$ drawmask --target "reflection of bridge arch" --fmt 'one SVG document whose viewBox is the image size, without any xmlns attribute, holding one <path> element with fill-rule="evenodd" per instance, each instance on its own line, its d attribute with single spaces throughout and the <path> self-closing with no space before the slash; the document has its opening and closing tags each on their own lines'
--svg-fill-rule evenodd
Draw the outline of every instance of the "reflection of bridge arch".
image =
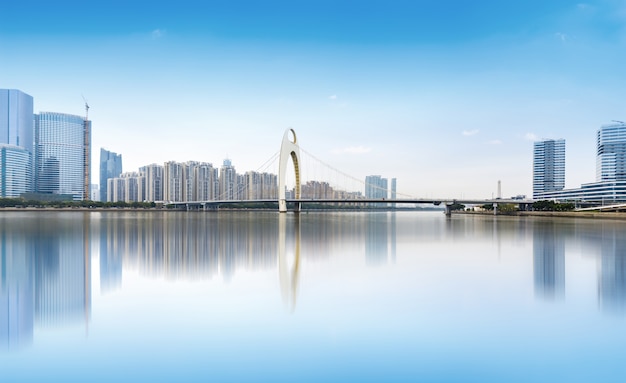
<svg viewBox="0 0 626 383">
<path fill-rule="evenodd" d="M 285 132 L 281 146 L 279 168 L 279 173 L 278 177 L 279 181 L 279 212 L 287 212 L 285 181 L 288 160 L 291 158 L 293 162 L 295 173 L 295 194 L 294 198 L 298 201 L 301 197 L 300 174 L 300 152 L 295 131 L 292 129 L 285 130 Z M 299 211 L 300 204 L 296 202 L 295 211 Z M 293 142 L 290 138 L 290 132 L 293 136 Z"/>
<path fill-rule="evenodd" d="M 300 224 L 300 217 L 297 213 L 293 218 L 293 234 L 294 238 L 293 249 L 294 257 L 292 266 L 288 260 L 288 255 L 291 251 L 287 251 L 287 216 L 280 213 L 279 218 L 278 254 L 279 276 L 283 301 L 292 312 L 295 310 L 300 270 L 300 243 L 301 239 Z"/>
</svg>

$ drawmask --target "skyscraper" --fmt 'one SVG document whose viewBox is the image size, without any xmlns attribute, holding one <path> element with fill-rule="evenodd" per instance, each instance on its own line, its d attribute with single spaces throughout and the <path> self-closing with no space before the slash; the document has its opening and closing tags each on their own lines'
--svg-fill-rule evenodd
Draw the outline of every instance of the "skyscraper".
<svg viewBox="0 0 626 383">
<path fill-rule="evenodd" d="M 33 171 L 33 98 L 29 95 L 18 90 L 10 89 L 0 89 L 0 140 L 2 159 L 0 166 L 0 197 L 19 197 L 21 193 L 33 191 L 32 179 Z"/>
<path fill-rule="evenodd" d="M 563 190 L 565 183 L 565 139 L 559 139 L 555 140 L 550 139 L 541 141 L 534 142 L 533 165 L 533 198 L 538 198 L 538 193 Z"/>
<path fill-rule="evenodd" d="M 33 97 L 18 90 L 10 89 L 0 89 L 0 143 L 17 146 L 26 149 L 29 153 L 33 154 Z"/>
<path fill-rule="evenodd" d="M 35 192 L 44 193 L 70 195 L 73 200 L 82 200 L 89 197 L 89 167 L 91 154 L 90 141 L 91 122 L 86 120 L 82 117 L 73 115 L 49 112 L 43 112 L 34 115 L 35 131 Z"/>
<path fill-rule="evenodd" d="M 604 125 L 597 131 L 597 145 L 596 168 L 596 181 L 600 182 L 605 181 L 626 181 L 626 123 L 615 121 L 613 123 Z"/>
<path fill-rule="evenodd" d="M 110 178 L 114 178 L 119 177 L 122 173 L 122 158 L 121 154 L 114 153 L 101 148 L 100 155 L 100 201 L 107 201 L 107 180 Z"/>
<path fill-rule="evenodd" d="M 4 198 L 9 197 L 19 197 L 23 193 L 31 192 L 32 176 L 31 154 L 26 149 L 12 145 L 0 144 L 0 197 Z"/>
</svg>

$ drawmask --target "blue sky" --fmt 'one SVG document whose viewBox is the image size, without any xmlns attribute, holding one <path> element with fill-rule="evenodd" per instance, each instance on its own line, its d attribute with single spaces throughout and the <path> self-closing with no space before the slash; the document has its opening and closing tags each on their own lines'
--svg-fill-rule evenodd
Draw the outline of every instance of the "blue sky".
<svg viewBox="0 0 626 383">
<path fill-rule="evenodd" d="M 626 70 L 626 1 L 396 1 L 182 1 L 174 2 L 1 2 L 0 16 L 0 88 L 17 88 L 35 97 L 35 110 L 84 114 L 82 95 L 88 100 L 93 127 L 93 160 L 97 162 L 100 146 L 122 154 L 125 172 L 153 162 L 197 160 L 219 164 L 229 156 L 239 172 L 257 169 L 278 150 L 284 130 L 293 127 L 304 150 L 359 180 L 372 173 L 397 178 L 399 192 L 415 196 L 491 197 L 501 179 L 504 196 L 532 193 L 532 140 L 539 138 L 566 138 L 566 186 L 573 187 L 595 180 L 595 132 L 601 124 L 626 119 Z"/>
</svg>

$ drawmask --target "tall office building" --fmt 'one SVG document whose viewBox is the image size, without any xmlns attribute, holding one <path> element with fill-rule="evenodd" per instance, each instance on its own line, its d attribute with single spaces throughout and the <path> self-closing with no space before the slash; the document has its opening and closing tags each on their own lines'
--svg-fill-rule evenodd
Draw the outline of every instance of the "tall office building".
<svg viewBox="0 0 626 383">
<path fill-rule="evenodd" d="M 563 190 L 565 183 L 565 139 L 560 139 L 554 140 L 553 139 L 539 141 L 534 143 L 533 163 L 533 198 L 537 199 L 540 193 Z"/>
<path fill-rule="evenodd" d="M 602 125 L 597 132 L 596 182 L 611 181 L 626 181 L 626 123 L 616 121 L 610 124 Z"/>
<path fill-rule="evenodd" d="M 91 122 L 86 120 L 82 117 L 73 115 L 49 112 L 43 112 L 34 115 L 35 133 L 35 192 L 42 193 L 68 195 L 74 200 L 81 200 L 89 198 L 89 184 L 90 172 L 89 167 L 91 154 L 90 141 Z"/>
<path fill-rule="evenodd" d="M 26 149 L 29 153 L 33 154 L 33 97 L 18 90 L 10 89 L 0 89 L 0 143 L 17 146 Z"/>
<path fill-rule="evenodd" d="M 110 178 L 115 178 L 119 177 L 122 173 L 122 155 L 101 148 L 100 155 L 100 201 L 107 201 L 107 180 Z"/>
<path fill-rule="evenodd" d="M 0 197 L 18 197 L 23 193 L 33 191 L 32 179 L 33 171 L 33 97 L 16 89 L 0 89 L 0 140 L 2 159 L 0 166 Z"/>
<path fill-rule="evenodd" d="M 26 149 L 12 145 L 0 144 L 0 197 L 5 198 L 18 198 L 23 193 L 31 192 L 32 176 L 32 168 L 31 155 Z"/>
</svg>

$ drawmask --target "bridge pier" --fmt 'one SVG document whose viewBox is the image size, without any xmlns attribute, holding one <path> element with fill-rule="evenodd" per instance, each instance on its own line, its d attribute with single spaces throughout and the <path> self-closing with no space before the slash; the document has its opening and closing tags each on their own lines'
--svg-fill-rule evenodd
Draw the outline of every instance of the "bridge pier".
<svg viewBox="0 0 626 383">
<path fill-rule="evenodd" d="M 446 217 L 451 217 L 451 213 L 452 211 L 451 206 L 453 206 L 449 204 L 445 204 L 445 212 L 444 212 Z"/>
</svg>

